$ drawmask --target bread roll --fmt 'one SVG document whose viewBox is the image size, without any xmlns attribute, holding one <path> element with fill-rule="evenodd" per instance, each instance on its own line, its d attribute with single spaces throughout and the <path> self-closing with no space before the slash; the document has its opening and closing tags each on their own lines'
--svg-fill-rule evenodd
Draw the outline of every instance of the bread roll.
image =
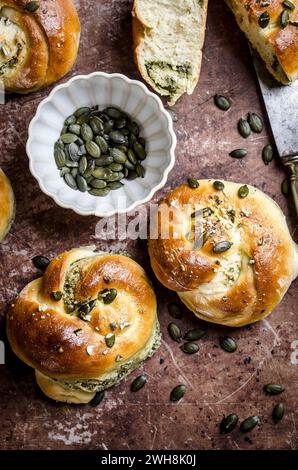
<svg viewBox="0 0 298 470">
<path fill-rule="evenodd" d="M 240 191 L 242 196 L 249 192 L 243 199 L 237 192 L 242 185 L 230 182 L 224 182 L 224 191 L 215 189 L 213 180 L 200 180 L 198 189 L 193 189 L 186 184 L 177 188 L 167 195 L 160 205 L 159 212 L 150 230 L 149 252 L 153 271 L 162 284 L 177 292 L 182 301 L 201 319 L 234 327 L 238 327 L 257 321 L 269 314 L 279 303 L 298 273 L 298 250 L 290 235 L 283 213 L 275 202 L 261 191 L 251 186 L 246 186 Z"/>
<path fill-rule="evenodd" d="M 135 62 L 143 78 L 151 85 L 154 90 L 170 99 L 169 104 L 173 105 L 184 93 L 192 94 L 199 78 L 202 58 L 202 50 L 204 42 L 208 0 L 135 0 L 133 8 L 133 30 Z"/>
<path fill-rule="evenodd" d="M 71 68 L 76 60 L 80 34 L 80 22 L 72 0 L 41 0 L 37 1 L 19 0 L 0 0 L 0 78 L 4 83 L 6 92 L 26 93 L 34 91 L 49 85 L 63 77 Z"/>
<path fill-rule="evenodd" d="M 15 213 L 15 200 L 13 191 L 10 183 L 8 179 L 0 167 L 0 242 L 2 241 L 10 229 L 14 219 Z"/>
<path fill-rule="evenodd" d="M 297 0 L 291 0 L 291 4 L 295 7 L 293 10 L 286 7 L 282 0 L 271 0 L 267 1 L 249 0 L 225 0 L 233 12 L 240 27 L 264 61 L 270 73 L 279 81 L 285 85 L 297 79 L 298 75 L 298 4 Z"/>
<path fill-rule="evenodd" d="M 157 319 L 155 294 L 143 269 L 134 261 L 126 256 L 101 253 L 95 253 L 89 249 L 75 249 L 60 255 L 50 263 L 42 278 L 36 279 L 26 286 L 9 310 L 7 321 L 7 335 L 13 350 L 20 359 L 35 369 L 37 382 L 45 394 L 54 400 L 72 403 L 88 403 L 96 393 L 118 383 L 127 375 L 134 370 L 159 347 L 160 341 L 159 323 Z"/>
</svg>

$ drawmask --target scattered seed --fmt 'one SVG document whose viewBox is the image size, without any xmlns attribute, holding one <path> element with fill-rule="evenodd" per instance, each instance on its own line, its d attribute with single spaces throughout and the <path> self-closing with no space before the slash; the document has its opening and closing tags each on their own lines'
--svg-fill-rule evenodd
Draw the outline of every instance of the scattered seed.
<svg viewBox="0 0 298 470">
<path fill-rule="evenodd" d="M 290 193 L 290 186 L 288 178 L 285 178 L 282 183 L 281 186 L 281 191 L 283 195 L 287 198 L 289 197 Z"/>
<path fill-rule="evenodd" d="M 117 296 L 117 289 L 114 288 L 108 289 L 109 288 L 101 290 L 98 294 L 98 298 L 102 300 L 105 305 L 107 305 L 113 302 Z"/>
<path fill-rule="evenodd" d="M 255 113 L 249 113 L 247 119 L 252 131 L 256 133 L 261 133 L 263 129 L 263 122 L 262 118 Z"/>
<path fill-rule="evenodd" d="M 62 299 L 63 295 L 64 294 L 60 291 L 54 291 L 56 292 L 52 292 L 51 295 L 52 299 L 56 301 L 60 301 Z"/>
<path fill-rule="evenodd" d="M 47 257 L 39 255 L 32 258 L 33 265 L 38 269 L 42 271 L 45 271 L 48 266 L 50 262 L 50 261 Z"/>
<path fill-rule="evenodd" d="M 113 333 L 109 333 L 105 336 L 105 340 L 107 347 L 112 348 L 114 346 L 115 342 L 116 339 L 114 334 Z"/>
<path fill-rule="evenodd" d="M 138 391 L 139 390 L 144 387 L 144 386 L 147 381 L 147 375 L 145 374 L 143 374 L 139 376 L 132 382 L 131 387 L 131 391 L 134 392 Z"/>
<path fill-rule="evenodd" d="M 221 191 L 223 191 L 225 187 L 223 182 L 221 181 L 216 180 L 216 181 L 213 182 L 213 186 L 216 190 Z"/>
<path fill-rule="evenodd" d="M 69 173 L 67 173 L 66 175 L 65 173 L 64 180 L 68 186 L 72 189 L 77 190 L 77 184 L 75 180 L 71 174 Z"/>
<path fill-rule="evenodd" d="M 184 336 L 184 339 L 188 341 L 195 341 L 200 339 L 206 335 L 206 330 L 205 330 L 201 328 L 195 328 L 188 331 L 187 332 Z"/>
<path fill-rule="evenodd" d="M 250 417 L 249 417 L 242 422 L 240 426 L 240 431 L 245 432 L 250 432 L 256 425 L 260 423 L 260 419 L 259 416 L 252 416 Z"/>
<path fill-rule="evenodd" d="M 177 319 L 181 319 L 183 314 L 183 313 L 179 305 L 175 302 L 172 302 L 168 304 L 168 309 L 169 313 L 173 318 Z"/>
<path fill-rule="evenodd" d="M 234 339 L 228 336 L 224 336 L 219 338 L 219 341 L 221 348 L 227 352 L 232 353 L 236 351 L 237 347 L 237 345 Z"/>
<path fill-rule="evenodd" d="M 195 179 L 191 178 L 190 178 L 186 181 L 188 181 L 188 184 L 190 188 L 195 189 L 199 187 L 199 181 Z"/>
<path fill-rule="evenodd" d="M 186 386 L 183 384 L 181 384 L 177 386 L 171 391 L 170 398 L 170 400 L 175 402 L 180 400 L 185 394 L 186 390 Z"/>
<path fill-rule="evenodd" d="M 289 22 L 289 14 L 288 10 L 284 9 L 280 15 L 280 25 L 282 29 L 286 28 L 288 26 Z"/>
<path fill-rule="evenodd" d="M 245 149 L 236 149 L 229 153 L 229 155 L 233 158 L 238 158 L 236 159 L 244 158 L 247 154 L 247 150 Z"/>
<path fill-rule="evenodd" d="M 249 193 L 249 189 L 247 185 L 244 185 L 240 187 L 238 191 L 238 196 L 241 198 L 245 198 L 247 197 Z"/>
<path fill-rule="evenodd" d="M 273 149 L 271 145 L 269 144 L 267 144 L 263 149 L 262 154 L 262 158 L 265 165 L 269 165 L 269 164 L 273 159 Z"/>
<path fill-rule="evenodd" d="M 280 402 L 276 404 L 273 409 L 272 416 L 274 423 L 281 421 L 284 415 L 285 408 L 283 403 L 281 402 Z"/>
<path fill-rule="evenodd" d="M 27 11 L 32 13 L 38 10 L 40 6 L 39 1 L 32 1 L 28 2 L 25 6 L 25 10 L 27 10 Z"/>
<path fill-rule="evenodd" d="M 227 111 L 231 106 L 231 101 L 227 98 L 225 96 L 216 94 L 214 97 L 214 102 L 216 106 L 220 109 L 224 111 Z"/>
<path fill-rule="evenodd" d="M 179 342 L 181 341 L 182 335 L 181 331 L 179 326 L 172 322 L 168 325 L 168 332 L 170 336 L 174 341 Z"/>
<path fill-rule="evenodd" d="M 192 342 L 186 342 L 181 346 L 181 350 L 186 353 L 189 354 L 194 354 L 198 352 L 199 351 L 199 347 L 196 343 Z"/>
<path fill-rule="evenodd" d="M 221 241 L 223 242 L 216 243 L 213 248 L 213 252 L 218 254 L 221 253 L 222 253 L 230 249 L 233 244 L 234 243 L 232 243 L 228 241 Z"/>
<path fill-rule="evenodd" d="M 284 388 L 279 384 L 266 384 L 263 388 L 264 392 L 270 395 L 276 395 L 281 394 L 284 390 Z"/>
<path fill-rule="evenodd" d="M 247 138 L 251 133 L 251 128 L 247 120 L 246 120 L 242 118 L 238 121 L 238 129 L 239 133 L 243 138 Z"/>
<path fill-rule="evenodd" d="M 270 20 L 270 16 L 268 12 L 266 11 L 260 15 L 260 16 L 258 20 L 259 25 L 262 29 L 266 28 L 269 24 Z"/>
<path fill-rule="evenodd" d="M 220 431 L 222 434 L 226 434 L 232 432 L 235 428 L 238 422 L 238 418 L 237 414 L 233 413 L 231 413 L 223 418 L 220 424 Z"/>
<path fill-rule="evenodd" d="M 77 175 L 76 180 L 77 186 L 80 192 L 86 192 L 88 188 L 88 185 L 86 180 L 83 176 L 79 175 Z"/>
<path fill-rule="evenodd" d="M 90 405 L 93 407 L 95 407 L 99 405 L 102 401 L 105 395 L 105 391 L 103 390 L 104 391 L 97 392 L 94 397 L 90 402 Z"/>
</svg>

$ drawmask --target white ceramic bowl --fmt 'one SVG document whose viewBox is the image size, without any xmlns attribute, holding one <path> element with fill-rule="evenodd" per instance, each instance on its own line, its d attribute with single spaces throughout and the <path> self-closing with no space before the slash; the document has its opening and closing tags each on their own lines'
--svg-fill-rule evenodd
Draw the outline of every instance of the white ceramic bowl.
<svg viewBox="0 0 298 470">
<path fill-rule="evenodd" d="M 35 116 L 29 125 L 29 136 L 27 144 L 27 152 L 30 162 L 30 171 L 37 180 L 42 191 L 53 198 L 58 205 L 65 208 L 70 208 L 81 215 L 95 215 L 101 217 L 105 217 L 120 213 L 129 212 L 137 206 L 150 200 L 158 189 L 163 187 L 174 164 L 176 140 L 171 119 L 159 98 L 148 90 L 141 82 L 132 80 L 120 74 L 108 74 L 100 72 L 96 72 L 86 76 L 76 76 L 66 83 L 56 87 L 45 100 L 40 103 Z M 102 108 L 109 106 L 119 107 L 131 116 L 141 127 L 141 135 L 146 139 L 148 156 L 142 163 L 145 169 L 145 177 L 126 182 L 122 188 L 112 191 L 105 197 L 96 197 L 89 194 L 73 190 L 67 186 L 60 176 L 54 160 L 53 153 L 54 144 L 59 137 L 65 119 L 81 106 L 92 106 L 98 105 Z"/>
</svg>

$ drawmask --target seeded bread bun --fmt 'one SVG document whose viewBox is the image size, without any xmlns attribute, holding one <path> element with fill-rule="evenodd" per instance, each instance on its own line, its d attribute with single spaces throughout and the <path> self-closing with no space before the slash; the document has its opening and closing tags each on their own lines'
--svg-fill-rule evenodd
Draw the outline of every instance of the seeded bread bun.
<svg viewBox="0 0 298 470">
<path fill-rule="evenodd" d="M 134 261 L 126 256 L 100 253 L 95 253 L 89 249 L 74 249 L 59 256 L 50 263 L 42 278 L 36 279 L 25 287 L 9 310 L 7 321 L 7 335 L 13 350 L 20 359 L 35 369 L 37 382 L 44 393 L 54 400 L 72 403 L 87 403 L 100 391 L 120 382 L 124 377 L 134 370 L 159 347 L 160 339 L 159 326 L 156 311 L 156 298 L 151 285 L 142 268 Z"/>
<path fill-rule="evenodd" d="M 13 191 L 10 183 L 8 179 L 0 167 L 0 242 L 2 241 L 10 229 L 14 219 L 15 213 L 15 200 Z"/>
<path fill-rule="evenodd" d="M 133 30 L 135 62 L 143 78 L 160 94 L 170 98 L 169 104 L 173 105 L 184 93 L 192 94 L 199 78 L 202 58 L 202 50 L 204 42 L 208 0 L 135 0 L 133 8 Z"/>
<path fill-rule="evenodd" d="M 234 327 L 242 326 L 259 320 L 269 314 L 279 303 L 292 282 L 298 276 L 298 250 L 290 235 L 283 213 L 275 202 L 268 196 L 254 187 L 224 181 L 224 190 L 215 189 L 213 180 L 200 180 L 198 188 L 194 189 L 187 185 L 183 185 L 170 192 L 160 204 L 159 213 L 150 231 L 149 252 L 153 271 L 162 284 L 177 292 L 182 301 L 200 318 L 204 320 Z"/>
<path fill-rule="evenodd" d="M 298 0 L 291 0 L 291 4 L 295 7 L 293 10 L 287 8 L 282 0 L 270 0 L 266 1 L 250 0 L 225 0 L 233 12 L 240 27 L 264 61 L 270 73 L 279 81 L 285 85 L 297 79 L 298 73 Z"/>
<path fill-rule="evenodd" d="M 0 0 L 0 78 L 4 83 L 5 90 L 9 92 L 26 93 L 37 90 L 49 85 L 63 77 L 71 68 L 76 60 L 80 35 L 80 22 L 72 0 L 41 0 L 37 1 L 19 0 Z"/>
</svg>

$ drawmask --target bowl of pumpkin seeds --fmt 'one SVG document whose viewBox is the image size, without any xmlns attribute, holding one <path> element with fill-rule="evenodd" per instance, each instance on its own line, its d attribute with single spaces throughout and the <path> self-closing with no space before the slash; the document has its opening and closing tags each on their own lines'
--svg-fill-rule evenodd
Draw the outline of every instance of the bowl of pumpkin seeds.
<svg viewBox="0 0 298 470">
<path fill-rule="evenodd" d="M 172 120 L 158 96 L 150 92 L 144 84 L 120 74 L 107 74 L 100 71 L 84 76 L 76 76 L 64 84 L 57 86 L 46 99 L 41 102 L 34 117 L 29 126 L 29 135 L 27 147 L 31 173 L 37 180 L 42 191 L 53 198 L 60 207 L 72 209 L 80 215 L 93 215 L 104 217 L 131 211 L 139 205 L 149 201 L 158 189 L 163 187 L 174 164 L 175 158 L 176 137 L 173 128 Z"/>
</svg>

